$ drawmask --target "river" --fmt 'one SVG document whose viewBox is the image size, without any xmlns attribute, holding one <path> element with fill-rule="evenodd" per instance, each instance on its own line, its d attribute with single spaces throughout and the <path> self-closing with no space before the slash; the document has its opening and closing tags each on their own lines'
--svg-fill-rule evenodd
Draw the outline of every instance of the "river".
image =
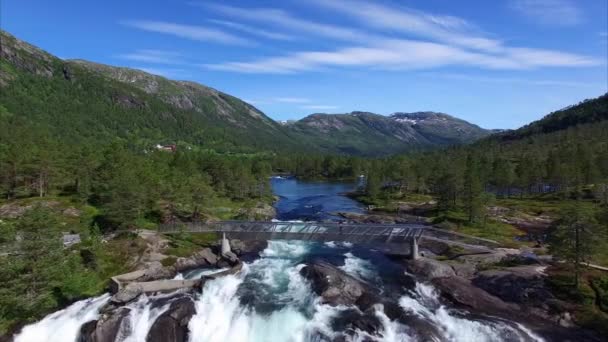
<svg viewBox="0 0 608 342">
<path fill-rule="evenodd" d="M 296 241 L 271 241 L 258 257 L 246 262 L 241 273 L 206 282 L 201 294 L 194 294 L 196 312 L 188 324 L 189 341 L 237 342 L 310 341 L 461 341 L 465 342 L 484 341 L 543 341 L 520 324 L 492 317 L 485 317 L 446 307 L 432 286 L 420 281 L 414 281 L 412 286 L 404 286 L 399 280 L 404 276 L 402 267 L 381 253 L 365 247 L 343 243 L 315 243 Z M 393 301 L 405 319 L 391 320 L 381 307 L 374 306 L 372 312 L 366 315 L 369 324 L 352 324 L 362 314 L 357 307 L 344 305 L 331 306 L 323 302 L 300 272 L 305 264 L 317 260 L 328 261 L 353 277 L 376 289 L 388 300 Z M 336 183 L 301 182 L 294 179 L 272 179 L 274 192 L 280 199 L 276 204 L 278 219 L 285 220 L 333 219 L 335 211 L 363 211 L 363 206 L 339 194 L 353 189 L 354 184 Z M 16 342 L 76 341 L 82 324 L 98 318 L 100 309 L 109 299 L 108 294 L 76 303 L 65 309 L 48 316 L 38 323 L 25 327 Z M 143 296 L 128 306 L 130 310 L 115 341 L 145 341 L 152 324 L 169 307 L 166 295 Z M 179 277 L 200 277 L 201 272 L 190 272 Z M 372 329 L 364 329 L 370 324 L 374 325 Z"/>
</svg>

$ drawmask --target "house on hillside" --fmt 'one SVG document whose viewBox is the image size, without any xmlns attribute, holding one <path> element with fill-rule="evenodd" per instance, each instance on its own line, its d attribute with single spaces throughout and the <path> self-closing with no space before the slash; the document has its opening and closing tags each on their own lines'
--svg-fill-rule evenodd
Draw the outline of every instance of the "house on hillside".
<svg viewBox="0 0 608 342">
<path fill-rule="evenodd" d="M 157 144 L 156 147 L 157 151 L 158 150 L 169 152 L 176 152 L 176 146 L 175 144 L 165 145 Z"/>
</svg>

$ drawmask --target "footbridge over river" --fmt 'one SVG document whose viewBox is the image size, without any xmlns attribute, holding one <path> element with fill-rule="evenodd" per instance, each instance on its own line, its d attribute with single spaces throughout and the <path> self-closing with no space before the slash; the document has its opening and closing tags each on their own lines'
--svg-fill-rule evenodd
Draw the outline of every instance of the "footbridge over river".
<svg viewBox="0 0 608 342">
<path fill-rule="evenodd" d="M 297 240 L 327 242 L 345 242 L 369 245 L 375 248 L 391 254 L 405 255 L 415 259 L 418 255 L 418 242 L 421 238 L 444 242 L 445 243 L 477 248 L 481 251 L 490 251 L 482 245 L 496 244 L 495 241 L 473 237 L 434 228 L 431 226 L 419 223 L 399 224 L 370 224 L 327 222 L 278 222 L 248 221 L 220 221 L 216 222 L 175 223 L 162 224 L 159 228 L 159 232 L 165 234 L 173 234 L 186 232 L 193 233 L 216 233 L 224 240 L 228 239 L 251 240 Z M 459 241 L 463 239 L 472 239 L 476 241 L 475 245 Z"/>
</svg>

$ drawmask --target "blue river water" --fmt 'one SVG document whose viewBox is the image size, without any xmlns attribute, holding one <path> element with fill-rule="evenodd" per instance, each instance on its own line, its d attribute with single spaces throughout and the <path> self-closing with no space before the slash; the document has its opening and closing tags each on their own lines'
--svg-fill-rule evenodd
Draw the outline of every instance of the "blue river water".
<svg viewBox="0 0 608 342">
<path fill-rule="evenodd" d="M 350 182 L 338 182 L 306 181 L 298 180 L 294 178 L 284 178 L 274 177 L 271 181 L 272 188 L 275 195 L 279 197 L 278 202 L 274 204 L 277 211 L 277 219 L 282 220 L 324 221 L 329 220 L 338 220 L 341 218 L 335 214 L 338 212 L 344 212 L 363 213 L 365 210 L 364 206 L 358 202 L 344 195 L 344 193 L 355 190 L 358 183 Z"/>
</svg>

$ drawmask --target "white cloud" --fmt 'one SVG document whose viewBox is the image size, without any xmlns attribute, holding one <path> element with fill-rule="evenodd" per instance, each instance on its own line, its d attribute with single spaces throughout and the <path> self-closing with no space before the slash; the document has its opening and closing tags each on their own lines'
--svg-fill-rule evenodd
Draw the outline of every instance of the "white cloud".
<svg viewBox="0 0 608 342">
<path fill-rule="evenodd" d="M 121 54 L 116 57 L 123 59 L 146 63 L 167 64 L 177 64 L 181 63 L 180 59 L 182 55 L 176 52 L 159 50 L 151 49 L 142 49 L 129 53 Z"/>
<path fill-rule="evenodd" d="M 511 0 L 510 4 L 510 8 L 531 19 L 542 24 L 554 26 L 573 26 L 579 24 L 583 21 L 583 11 L 576 5 L 574 1 L 566 0 Z"/>
<path fill-rule="evenodd" d="M 254 45 L 255 43 L 246 39 L 216 29 L 203 27 L 202 26 L 186 25 L 168 22 L 158 21 L 128 21 L 123 24 L 136 28 L 147 31 L 172 35 L 177 37 L 199 41 L 207 41 L 224 44 L 233 45 L 241 45 L 245 46 L 250 45 Z"/>
<path fill-rule="evenodd" d="M 339 108 L 339 106 L 329 105 L 309 105 L 305 106 L 302 106 L 303 109 L 318 110 L 334 110 Z"/>
<path fill-rule="evenodd" d="M 511 77 L 503 77 L 485 76 L 464 74 L 452 73 L 448 73 L 428 72 L 421 75 L 436 78 L 452 79 L 475 82 L 492 83 L 517 84 L 522 84 L 545 87 L 546 86 L 568 87 L 579 88 L 591 88 L 601 86 L 601 84 L 597 84 L 585 82 L 564 81 L 556 80 L 534 79 Z"/>
<path fill-rule="evenodd" d="M 310 99 L 297 97 L 279 97 L 273 99 L 274 102 L 287 103 L 307 103 L 311 101 Z"/>
<path fill-rule="evenodd" d="M 375 35 L 356 29 L 314 22 L 297 18 L 282 10 L 265 8 L 241 8 L 223 5 L 211 4 L 191 3 L 191 5 L 212 9 L 218 12 L 233 18 L 237 18 L 264 23 L 264 24 L 277 25 L 289 30 L 296 31 L 306 32 L 313 35 L 341 40 L 352 41 L 372 41 L 378 39 L 382 39 L 382 37 Z"/>
<path fill-rule="evenodd" d="M 265 38 L 276 40 L 281 40 L 288 41 L 295 40 L 295 37 L 289 35 L 271 31 L 260 29 L 246 25 L 230 21 L 211 19 L 209 21 L 213 23 L 244 32 L 250 34 L 259 36 Z"/>
<path fill-rule="evenodd" d="M 556 67 L 560 66 L 577 67 L 597 65 L 601 62 L 594 59 L 579 55 L 536 49 L 508 48 L 503 55 L 493 55 L 468 51 L 460 48 L 438 43 L 404 40 L 389 40 L 380 45 L 372 47 L 352 47 L 331 51 L 309 51 L 299 52 L 283 56 L 260 59 L 248 62 L 230 62 L 203 66 L 207 69 L 248 73 L 272 73 L 285 74 L 311 70 L 318 70 L 328 67 L 348 67 L 359 66 L 380 69 L 406 69 L 410 70 L 434 68 L 452 65 L 468 66 L 489 69 L 530 69 L 540 67 Z"/>
<path fill-rule="evenodd" d="M 484 37 L 478 35 L 474 26 L 464 19 L 457 17 L 429 14 L 405 8 L 399 8 L 380 5 L 372 2 L 362 1 L 352 1 L 334 0 L 330 1 L 320 0 L 310 0 L 310 2 L 322 7 L 330 9 L 359 19 L 363 24 L 377 29 L 408 34 L 417 37 L 423 37 L 468 48 L 489 51 L 495 51 L 501 49 L 502 45 L 501 41 Z"/>
</svg>

